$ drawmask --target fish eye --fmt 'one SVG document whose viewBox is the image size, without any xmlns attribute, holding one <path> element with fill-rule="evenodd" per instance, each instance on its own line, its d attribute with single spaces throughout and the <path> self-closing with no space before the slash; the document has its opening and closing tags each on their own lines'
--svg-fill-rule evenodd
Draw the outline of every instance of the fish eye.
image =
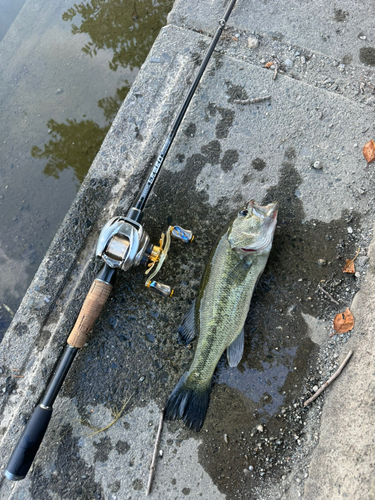
<svg viewBox="0 0 375 500">
<path fill-rule="evenodd" d="M 241 216 L 247 216 L 248 214 L 248 210 L 246 209 L 244 209 L 240 211 L 239 214 Z"/>
</svg>

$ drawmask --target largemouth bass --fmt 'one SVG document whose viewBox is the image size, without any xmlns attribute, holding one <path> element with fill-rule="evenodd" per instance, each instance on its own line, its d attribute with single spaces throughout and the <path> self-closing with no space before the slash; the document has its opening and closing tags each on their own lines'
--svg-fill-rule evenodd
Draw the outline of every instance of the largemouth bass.
<svg viewBox="0 0 375 500">
<path fill-rule="evenodd" d="M 230 367 L 237 366 L 243 356 L 244 342 L 244 326 L 253 292 L 257 282 L 265 267 L 271 248 L 276 225 L 278 206 L 277 202 L 262 207 L 252 200 L 234 219 L 220 239 L 204 272 L 198 295 L 184 319 L 179 329 L 181 338 L 188 344 L 197 334 L 199 338 L 193 361 L 189 371 L 184 373 L 179 382 L 167 400 L 164 412 L 165 418 L 172 420 L 179 418 L 190 428 L 199 431 L 204 422 L 209 402 L 212 376 L 219 360 L 226 349 Z"/>
</svg>

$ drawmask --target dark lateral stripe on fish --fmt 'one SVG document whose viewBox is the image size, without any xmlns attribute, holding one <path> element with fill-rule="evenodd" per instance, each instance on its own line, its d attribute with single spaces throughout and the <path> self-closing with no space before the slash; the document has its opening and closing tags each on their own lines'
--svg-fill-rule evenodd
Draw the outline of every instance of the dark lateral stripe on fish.
<svg viewBox="0 0 375 500">
<path fill-rule="evenodd" d="M 211 382 L 206 389 L 204 388 L 198 391 L 195 389 L 189 387 L 187 379 L 189 372 L 185 372 L 169 397 L 164 408 L 164 418 L 167 420 L 183 419 L 184 423 L 191 429 L 199 432 L 203 425 L 209 404 L 211 388 Z"/>
</svg>

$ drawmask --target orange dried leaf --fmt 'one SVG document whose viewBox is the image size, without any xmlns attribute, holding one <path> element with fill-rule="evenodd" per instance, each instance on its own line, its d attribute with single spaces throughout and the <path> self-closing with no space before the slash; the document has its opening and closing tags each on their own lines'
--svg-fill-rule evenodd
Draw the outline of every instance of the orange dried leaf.
<svg viewBox="0 0 375 500">
<path fill-rule="evenodd" d="M 238 40 L 238 38 L 234 36 L 232 36 L 233 41 L 237 42 Z"/>
<path fill-rule="evenodd" d="M 374 161 L 375 159 L 375 142 L 372 140 L 371 140 L 363 146 L 363 154 L 367 162 L 370 163 Z"/>
<path fill-rule="evenodd" d="M 356 254 L 353 259 L 346 259 L 346 263 L 343 269 L 341 270 L 345 273 L 355 273 L 355 269 L 354 262 L 358 255 L 360 250 L 360 247 L 358 247 Z"/>
<path fill-rule="evenodd" d="M 345 273 L 355 273 L 354 260 L 355 259 L 346 259 L 346 263 L 343 269 L 341 270 Z"/>
<path fill-rule="evenodd" d="M 333 325 L 335 332 L 330 336 L 332 336 L 336 334 L 340 334 L 345 333 L 351 330 L 354 326 L 354 318 L 352 314 L 349 309 L 348 307 L 345 312 L 337 314 L 334 319 L 333 324 Z"/>
<path fill-rule="evenodd" d="M 264 67 L 266 68 L 270 68 L 274 63 L 273 62 L 269 62 L 267 63 L 266 63 Z"/>
</svg>

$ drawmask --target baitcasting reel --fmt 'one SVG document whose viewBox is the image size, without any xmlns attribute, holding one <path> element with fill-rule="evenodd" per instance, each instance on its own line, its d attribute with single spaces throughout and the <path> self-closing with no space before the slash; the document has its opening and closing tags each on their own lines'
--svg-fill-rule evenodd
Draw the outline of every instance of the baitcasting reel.
<svg viewBox="0 0 375 500">
<path fill-rule="evenodd" d="M 167 256 L 172 237 L 186 243 L 190 243 L 194 238 L 193 233 L 178 226 L 170 226 L 166 232 L 162 234 L 158 245 L 154 245 L 150 242 L 150 238 L 140 223 L 128 217 L 117 216 L 108 221 L 103 228 L 99 237 L 96 249 L 96 255 L 102 258 L 106 264 L 115 269 L 119 268 L 126 272 L 131 266 L 143 265 L 148 266 L 146 275 L 150 274 L 145 284 L 147 288 L 165 297 L 172 297 L 173 291 L 170 286 L 152 280 L 160 270 Z"/>
</svg>

